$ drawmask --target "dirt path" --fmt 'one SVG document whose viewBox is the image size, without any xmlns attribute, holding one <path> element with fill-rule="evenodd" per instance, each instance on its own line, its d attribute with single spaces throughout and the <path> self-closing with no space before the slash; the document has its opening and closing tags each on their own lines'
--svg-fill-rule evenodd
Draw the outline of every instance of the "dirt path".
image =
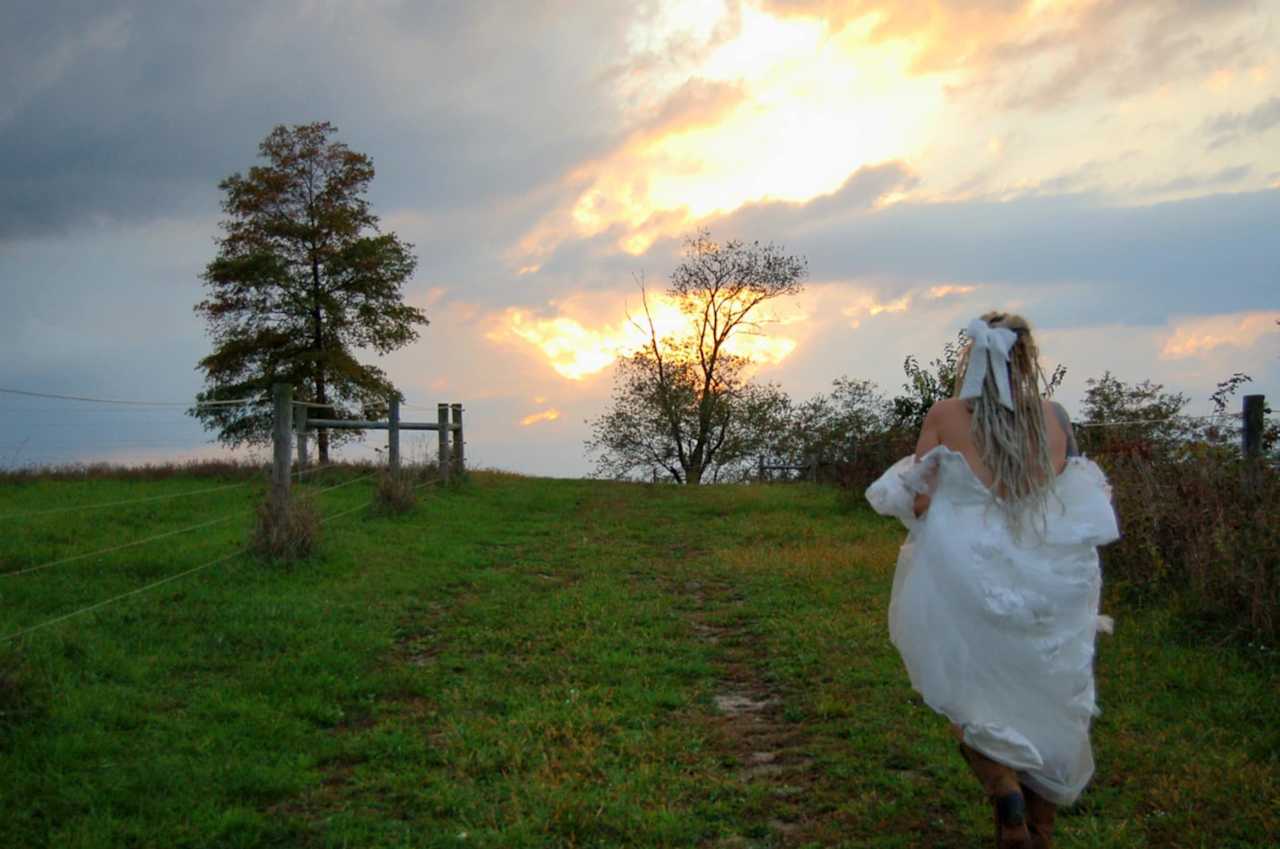
<svg viewBox="0 0 1280 849">
<path fill-rule="evenodd" d="M 683 585 L 683 596 L 694 603 L 687 617 L 699 639 L 715 647 L 717 676 L 713 701 L 717 713 L 711 720 L 714 741 L 737 766 L 737 779 L 745 786 L 756 785 L 763 789 L 759 803 L 752 806 L 749 837 L 771 837 L 769 845 L 796 845 L 806 828 L 804 803 L 816 775 L 803 726 L 785 719 L 785 694 L 766 676 L 764 649 L 750 621 L 741 616 L 742 598 L 729 584 L 714 581 L 690 580 Z M 727 847 L 755 845 L 743 835 L 719 839 L 710 846 Z"/>
</svg>

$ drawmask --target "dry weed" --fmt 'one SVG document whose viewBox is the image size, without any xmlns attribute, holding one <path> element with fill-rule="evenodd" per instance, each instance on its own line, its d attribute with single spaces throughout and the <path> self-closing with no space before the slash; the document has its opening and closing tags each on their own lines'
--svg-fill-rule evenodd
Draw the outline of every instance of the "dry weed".
<svg viewBox="0 0 1280 849">
<path fill-rule="evenodd" d="M 311 554 L 318 542 L 320 534 L 320 514 L 310 500 L 296 497 L 289 500 L 283 512 L 276 510 L 268 497 L 257 509 L 257 519 L 250 540 L 250 547 L 259 556 L 270 560 L 291 561 L 305 558 Z"/>
</svg>

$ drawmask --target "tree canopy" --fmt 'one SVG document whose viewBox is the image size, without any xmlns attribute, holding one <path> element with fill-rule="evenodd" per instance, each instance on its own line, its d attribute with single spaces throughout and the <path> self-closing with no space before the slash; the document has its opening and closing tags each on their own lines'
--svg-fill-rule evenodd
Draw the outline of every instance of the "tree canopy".
<svg viewBox="0 0 1280 849">
<path fill-rule="evenodd" d="M 417 266 L 411 245 L 381 231 L 365 195 L 375 174 L 372 159 L 333 139 L 337 128 L 327 122 L 273 128 L 258 148 L 263 163 L 221 181 L 223 218 L 217 254 L 203 273 L 207 295 L 194 309 L 205 318 L 215 349 L 196 366 L 205 374 L 206 389 L 197 396 L 202 401 L 265 395 L 271 383 L 292 383 L 296 398 L 323 406 L 312 414 L 347 418 L 357 412 L 370 417 L 381 416 L 395 390 L 383 370 L 356 359 L 362 348 L 384 355 L 417 339 L 417 327 L 429 323 L 421 310 L 403 303 L 402 288 Z M 270 431 L 270 410 L 263 407 L 197 407 L 192 411 L 228 445 L 266 441 Z M 320 431 L 318 444 L 321 463 L 328 461 L 329 433 Z"/>
</svg>

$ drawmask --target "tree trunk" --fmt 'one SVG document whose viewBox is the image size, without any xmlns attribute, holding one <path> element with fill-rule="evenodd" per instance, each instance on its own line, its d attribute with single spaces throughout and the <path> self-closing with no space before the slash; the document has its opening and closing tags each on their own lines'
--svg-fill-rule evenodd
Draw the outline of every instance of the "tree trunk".
<svg viewBox="0 0 1280 849">
<path fill-rule="evenodd" d="M 318 429 L 317 439 L 318 465 L 323 466 L 329 464 L 329 436 L 328 429 Z M 322 404 L 327 403 L 326 390 L 323 367 L 318 365 L 315 379 L 317 403 Z M 325 414 L 332 417 L 332 409 Z"/>
<path fill-rule="evenodd" d="M 317 355 L 323 353 L 323 314 L 320 306 L 319 295 L 321 286 L 319 262 L 313 244 L 311 257 L 312 273 L 312 295 L 313 347 Z M 315 375 L 316 403 L 327 404 L 325 375 L 322 362 L 317 358 Z M 322 466 L 329 464 L 329 430 L 321 428 L 318 432 L 317 441 L 318 463 Z M 333 417 L 334 410 L 329 410 L 326 415 Z"/>
<path fill-rule="evenodd" d="M 685 479 L 687 484 L 695 486 L 700 485 L 704 469 L 698 466 L 694 466 L 686 469 Z"/>
</svg>

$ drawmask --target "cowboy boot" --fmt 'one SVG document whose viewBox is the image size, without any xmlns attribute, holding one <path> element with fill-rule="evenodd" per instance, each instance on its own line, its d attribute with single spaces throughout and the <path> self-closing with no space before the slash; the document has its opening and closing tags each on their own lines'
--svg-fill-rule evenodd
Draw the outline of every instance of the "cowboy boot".
<svg viewBox="0 0 1280 849">
<path fill-rule="evenodd" d="M 1026 822 L 1026 803 L 1015 772 L 1010 768 L 994 761 L 961 742 L 960 751 L 990 799 L 993 803 L 997 849 L 1032 849 L 1031 837 Z"/>
<path fill-rule="evenodd" d="M 1026 802 L 1028 826 L 1031 836 L 1031 846 L 1035 849 L 1053 849 L 1053 830 L 1056 813 L 1056 806 L 1023 784 L 1022 791 Z"/>
</svg>

